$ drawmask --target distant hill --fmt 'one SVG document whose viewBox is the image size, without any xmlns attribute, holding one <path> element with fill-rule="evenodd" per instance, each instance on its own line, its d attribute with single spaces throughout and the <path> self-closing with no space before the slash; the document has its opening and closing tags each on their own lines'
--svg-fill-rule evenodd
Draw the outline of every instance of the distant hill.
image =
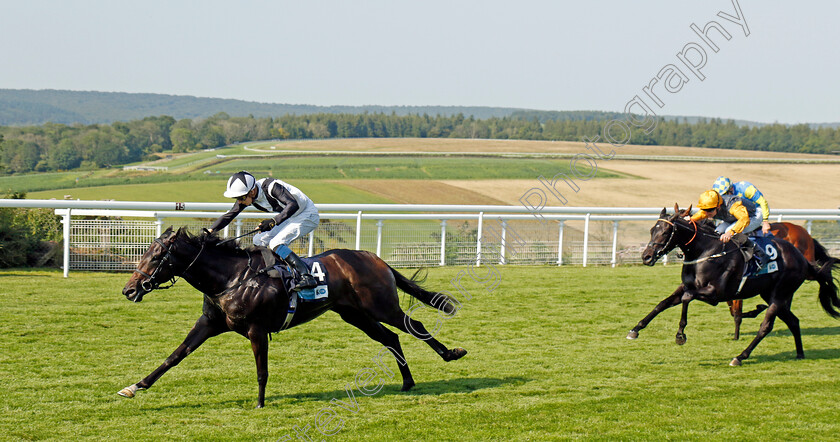
<svg viewBox="0 0 840 442">
<path fill-rule="evenodd" d="M 549 121 L 580 121 L 603 120 L 610 120 L 623 118 L 623 114 L 616 112 L 588 111 L 544 111 L 518 110 L 510 115 L 513 117 L 530 120 L 535 118 L 542 123 Z M 710 121 L 713 117 L 693 116 L 684 116 L 662 115 L 661 117 L 667 121 L 674 121 L 681 123 L 695 124 L 704 121 Z M 736 119 L 732 121 L 739 126 L 756 127 L 760 127 L 768 125 L 767 123 Z M 840 123 L 815 123 L 808 125 L 813 128 L 818 128 L 822 127 L 835 128 L 840 126 Z M 725 122 L 729 119 L 721 119 Z"/>
<path fill-rule="evenodd" d="M 366 113 L 395 113 L 399 115 L 420 114 L 452 116 L 460 113 L 480 119 L 508 116 L 523 109 L 492 107 L 445 106 L 325 106 L 263 103 L 238 100 L 157 94 L 54 90 L 30 90 L 0 89 L 0 126 L 15 126 L 38 125 L 48 122 L 68 124 L 76 123 L 89 124 L 104 124 L 120 121 L 138 120 L 148 116 L 168 115 L 176 119 L 209 117 L 221 112 L 234 116 L 275 117 L 291 114 L 340 113 L 355 114 Z"/>
<path fill-rule="evenodd" d="M 118 121 L 139 120 L 149 116 L 167 115 L 177 119 L 206 118 L 222 112 L 232 116 L 276 117 L 293 114 L 341 113 L 346 114 L 379 113 L 402 115 L 419 114 L 450 116 L 461 114 L 479 119 L 511 117 L 543 122 L 550 121 L 604 120 L 619 118 L 623 115 L 616 112 L 590 111 L 549 111 L 499 107 L 467 106 L 325 106 L 252 102 L 240 100 L 159 94 L 85 91 L 0 89 L 0 126 L 20 126 L 39 125 L 49 122 L 67 124 L 108 124 Z M 712 118 L 696 116 L 661 116 L 666 120 L 693 123 Z M 768 124 L 743 120 L 734 120 L 739 126 L 760 127 Z M 840 123 L 810 123 L 811 128 L 838 128 Z"/>
</svg>

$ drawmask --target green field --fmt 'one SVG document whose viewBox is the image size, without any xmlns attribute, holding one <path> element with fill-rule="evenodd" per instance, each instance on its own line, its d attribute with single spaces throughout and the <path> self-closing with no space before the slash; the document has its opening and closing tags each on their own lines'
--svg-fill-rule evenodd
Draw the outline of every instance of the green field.
<svg viewBox="0 0 840 442">
<path fill-rule="evenodd" d="M 836 380 L 840 369 L 840 323 L 824 314 L 817 303 L 815 283 L 807 284 L 796 296 L 793 310 L 801 319 L 806 360 L 796 361 L 791 333 L 780 322 L 742 367 L 728 367 L 729 360 L 743 349 L 758 326 L 757 320 L 745 320 L 742 341 L 732 341 L 732 322 L 725 308 L 692 303 L 685 346 L 673 344 L 680 309 L 665 311 L 634 341 L 625 340 L 627 331 L 678 283 L 679 267 L 499 267 L 500 285 L 492 293 L 477 283 L 466 284 L 461 313 L 444 323 L 436 337 L 449 346 L 463 346 L 470 353 L 459 361 L 444 363 L 425 343 L 402 334 L 403 348 L 418 385 L 408 393 L 399 392 L 400 380 L 386 378 L 386 386 L 374 396 L 355 395 L 358 409 L 354 412 L 331 405 L 331 399 L 349 401 L 345 388 L 363 368 L 371 368 L 380 346 L 330 312 L 311 323 L 276 335 L 271 342 L 266 408 L 256 411 L 256 375 L 249 341 L 233 333 L 214 338 L 163 377 L 153 388 L 130 400 L 115 395 L 118 390 L 139 380 L 160 364 L 180 342 L 201 311 L 201 296 L 184 281 L 171 290 L 149 294 L 141 304 L 131 304 L 119 293 L 129 274 L 74 272 L 65 280 L 57 270 L 0 270 L 0 433 L 3 439 L 264 440 L 296 439 L 296 426 L 315 440 L 552 440 L 578 438 L 619 440 L 718 440 L 835 439 L 840 427 L 837 411 L 840 395 Z M 459 293 L 448 283 L 463 268 L 430 268 L 427 286 Z M 318 413 L 330 406 L 337 412 L 334 436 L 324 437 L 315 430 Z M 432 328 L 435 314 L 425 310 L 416 316 Z M 388 359 L 388 367 L 396 372 L 396 363 Z"/>
<path fill-rule="evenodd" d="M 393 157 L 322 156 L 292 156 L 274 159 L 236 159 L 209 167 L 203 170 L 229 175 L 240 170 L 247 170 L 257 175 L 269 175 L 299 179 L 505 179 L 532 179 L 542 175 L 550 177 L 559 172 L 565 172 L 572 175 L 569 171 L 569 160 L 466 157 L 415 157 L 411 156 Z M 615 177 L 619 174 L 598 170 L 597 177 Z M 581 173 L 589 173 L 588 169 L 582 169 Z M 580 168 L 586 167 L 584 162 Z"/>
<path fill-rule="evenodd" d="M 184 181 L 165 183 L 156 183 L 132 185 L 118 185 L 32 192 L 27 194 L 28 199 L 61 199 L 68 194 L 72 199 L 93 200 L 112 199 L 120 201 L 180 201 L 203 202 L 221 202 L 230 203 L 232 200 L 223 197 L 227 176 L 210 181 Z M 315 201 L 322 203 L 394 203 L 391 200 L 339 183 L 316 180 L 295 180 L 294 184 Z"/>
<path fill-rule="evenodd" d="M 31 198 L 51 197 L 62 198 L 68 194 L 80 199 L 74 193 L 89 195 L 99 192 L 94 188 L 113 186 L 137 186 L 139 194 L 154 192 L 158 189 L 153 186 L 168 183 L 179 186 L 196 181 L 219 182 L 223 184 L 230 175 L 241 170 L 246 170 L 259 177 L 270 176 L 292 181 L 307 180 L 378 179 L 468 180 L 479 179 L 534 179 L 542 175 L 551 177 L 560 172 L 569 173 L 569 160 L 514 158 L 494 158 L 447 156 L 419 157 L 410 155 L 381 157 L 351 156 L 279 155 L 275 158 L 237 158 L 215 159 L 208 153 L 203 153 L 172 159 L 181 166 L 166 171 L 152 172 L 124 171 L 120 169 L 105 169 L 89 171 L 0 176 L 0 191 L 27 192 Z M 594 177 L 607 178 L 627 175 L 598 168 Z M 581 164 L 580 174 L 590 173 L 585 164 Z M 168 161 L 153 164 L 159 166 L 173 166 Z M 104 197 L 94 195 L 92 199 L 112 198 L 105 193 Z M 144 200 L 142 194 L 133 199 Z M 120 189 L 108 189 L 122 193 Z"/>
</svg>

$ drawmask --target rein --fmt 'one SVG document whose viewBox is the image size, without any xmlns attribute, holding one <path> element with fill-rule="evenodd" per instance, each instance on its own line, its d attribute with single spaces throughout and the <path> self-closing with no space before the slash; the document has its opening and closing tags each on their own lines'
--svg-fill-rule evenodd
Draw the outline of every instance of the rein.
<svg viewBox="0 0 840 442">
<path fill-rule="evenodd" d="M 657 222 L 661 221 L 672 226 L 673 228 L 668 238 L 664 243 L 650 241 L 648 245 L 663 246 L 654 254 L 654 259 L 657 260 L 662 256 L 666 255 L 674 246 L 670 246 L 674 238 L 678 225 L 668 220 L 660 218 Z M 692 220 L 692 224 L 695 226 L 695 231 L 694 235 L 685 245 L 689 244 L 693 241 L 696 236 L 697 232 L 697 228 L 696 224 Z"/>
<path fill-rule="evenodd" d="M 236 284 L 230 287 L 225 289 L 218 293 L 212 295 L 204 294 L 210 299 L 216 299 L 220 297 L 224 294 L 239 287 L 246 282 L 251 280 L 263 273 L 258 271 L 249 277 L 241 280 Z M 244 250 L 248 258 L 248 264 L 245 270 L 242 274 L 244 275 L 247 274 L 249 270 L 252 270 L 251 263 L 252 263 L 251 254 L 246 250 Z"/>
<path fill-rule="evenodd" d="M 662 245 L 663 247 L 656 255 L 657 259 L 667 253 L 665 250 L 668 250 L 668 246 L 671 242 L 675 234 L 677 227 L 682 227 L 687 229 L 690 227 L 678 224 L 665 219 L 661 219 L 657 220 L 664 222 L 674 227 L 668 239 L 665 243 L 650 243 L 654 245 Z M 683 261 L 682 265 L 689 265 L 701 263 L 713 259 L 725 256 L 733 251 L 739 249 L 735 248 L 708 256 L 689 261 Z M 693 242 L 699 233 L 710 238 L 718 238 L 718 236 L 700 230 L 694 220 L 690 220 L 693 227 L 694 233 L 690 240 L 689 240 L 682 246 L 687 246 Z"/>
<path fill-rule="evenodd" d="M 700 263 L 709 260 L 721 257 L 739 249 L 735 248 L 712 255 L 705 257 L 699 258 L 695 260 L 689 261 L 683 261 L 683 265 L 687 265 Z"/>
</svg>

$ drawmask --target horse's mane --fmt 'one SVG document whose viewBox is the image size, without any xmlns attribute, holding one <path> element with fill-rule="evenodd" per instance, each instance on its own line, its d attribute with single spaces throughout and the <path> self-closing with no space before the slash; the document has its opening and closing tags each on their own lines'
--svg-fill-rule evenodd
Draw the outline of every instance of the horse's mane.
<svg viewBox="0 0 840 442">
<path fill-rule="evenodd" d="M 712 234 L 716 234 L 716 226 L 713 221 L 708 219 L 704 219 L 696 223 L 700 231 L 706 233 Z"/>
<path fill-rule="evenodd" d="M 180 227 L 175 234 L 177 238 L 183 239 L 184 241 L 197 247 L 201 247 L 203 243 L 205 247 L 212 247 L 216 249 L 234 254 L 241 251 L 252 251 L 256 250 L 256 246 L 249 246 L 244 248 L 239 246 L 236 241 L 232 241 L 222 242 L 225 240 L 220 238 L 217 233 L 209 233 L 205 228 L 200 234 L 196 235 L 192 234 L 187 227 Z"/>
<path fill-rule="evenodd" d="M 708 219 L 704 219 L 694 223 L 698 226 L 697 227 L 699 232 L 715 235 L 717 235 L 716 230 L 715 232 L 716 226 L 713 220 Z M 685 220 L 683 216 L 677 216 L 676 220 L 687 226 L 691 227 L 691 221 Z"/>
</svg>

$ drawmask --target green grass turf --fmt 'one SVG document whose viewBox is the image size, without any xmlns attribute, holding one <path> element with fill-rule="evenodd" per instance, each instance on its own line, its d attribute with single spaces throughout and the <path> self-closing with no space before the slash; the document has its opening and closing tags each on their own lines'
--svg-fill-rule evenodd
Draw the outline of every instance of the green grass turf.
<svg viewBox="0 0 840 442">
<path fill-rule="evenodd" d="M 178 201 L 201 202 L 221 202 L 232 203 L 231 199 L 222 196 L 227 177 L 208 181 L 186 181 L 167 183 L 159 183 L 120 185 L 42 191 L 27 193 L 27 199 L 63 199 L 65 195 L 71 195 L 72 199 L 93 200 L 112 199 L 120 201 Z M 298 187 L 315 201 L 322 203 L 393 203 L 393 201 L 355 188 L 338 183 L 315 180 L 295 180 L 293 184 Z"/>
<path fill-rule="evenodd" d="M 569 160 L 468 157 L 416 157 L 411 156 L 395 157 L 323 156 L 292 156 L 273 159 L 236 159 L 200 169 L 228 175 L 240 170 L 247 170 L 257 175 L 266 175 L 270 173 L 278 177 L 320 179 L 340 179 L 344 178 L 359 179 L 531 179 L 541 176 L 551 177 L 561 172 L 573 175 L 569 170 Z M 598 177 L 617 177 L 616 173 L 600 169 L 596 171 Z M 580 162 L 580 172 L 586 174 L 590 173 L 585 162 Z"/>
<path fill-rule="evenodd" d="M 88 192 L 82 189 L 109 186 L 140 185 L 174 183 L 179 186 L 186 182 L 197 181 L 224 181 L 232 174 L 241 170 L 247 170 L 258 176 L 272 176 L 287 180 L 395 179 L 534 179 L 539 176 L 552 177 L 559 173 L 571 174 L 568 160 L 467 157 L 421 157 L 411 156 L 389 157 L 323 156 L 286 156 L 274 158 L 244 159 L 239 158 L 215 159 L 212 152 L 202 152 L 155 165 L 172 167 L 166 172 L 144 172 L 103 169 L 92 171 L 37 173 L 6 176 L 0 176 L 0 192 L 14 191 L 35 194 L 50 190 L 50 197 L 62 198 L 75 192 Z M 596 171 L 597 177 L 615 177 L 624 175 L 601 168 Z M 582 162 L 580 173 L 591 173 Z"/>
<path fill-rule="evenodd" d="M 732 341 L 732 322 L 725 307 L 692 303 L 685 346 L 673 343 L 680 309 L 665 311 L 633 342 L 624 336 L 678 282 L 678 266 L 654 267 L 497 267 L 500 283 L 492 292 L 468 277 L 463 278 L 469 298 L 448 284 L 463 268 L 431 268 L 426 284 L 431 288 L 449 289 L 464 305 L 457 316 L 443 322 L 436 336 L 446 345 L 468 348 L 468 356 L 446 364 L 424 343 L 401 333 L 401 341 L 417 385 L 411 392 L 401 393 L 398 375 L 373 396 L 355 394 L 359 410 L 350 412 L 330 403 L 331 399 L 348 400 L 345 389 L 364 368 L 372 368 L 380 346 L 330 312 L 308 324 L 275 335 L 270 344 L 266 409 L 256 410 L 256 375 L 249 341 L 232 333 L 213 338 L 164 376 L 153 388 L 127 400 L 115 392 L 141 379 L 162 362 L 179 343 L 200 313 L 201 296 L 183 280 L 171 290 L 152 293 L 140 304 L 131 304 L 119 293 L 129 274 L 72 272 L 67 280 L 57 270 L 0 270 L 0 439 L 262 440 L 296 440 L 295 427 L 306 428 L 312 440 L 551 440 L 575 438 L 636 440 L 834 439 L 840 428 L 837 412 L 840 395 L 836 380 L 840 369 L 840 324 L 820 311 L 814 282 L 806 285 L 795 298 L 794 311 L 802 322 L 806 360 L 795 361 L 793 339 L 781 321 L 742 367 L 728 367 L 728 361 L 742 350 L 757 329 L 759 320 L 745 320 L 742 341 Z M 329 406 L 337 413 L 338 433 L 326 438 L 315 431 L 317 414 Z M 432 329 L 437 315 L 425 309 L 413 315 Z M 387 358 L 387 367 L 396 372 L 396 362 Z M 488 274 L 484 267 L 476 279 Z"/>
</svg>

